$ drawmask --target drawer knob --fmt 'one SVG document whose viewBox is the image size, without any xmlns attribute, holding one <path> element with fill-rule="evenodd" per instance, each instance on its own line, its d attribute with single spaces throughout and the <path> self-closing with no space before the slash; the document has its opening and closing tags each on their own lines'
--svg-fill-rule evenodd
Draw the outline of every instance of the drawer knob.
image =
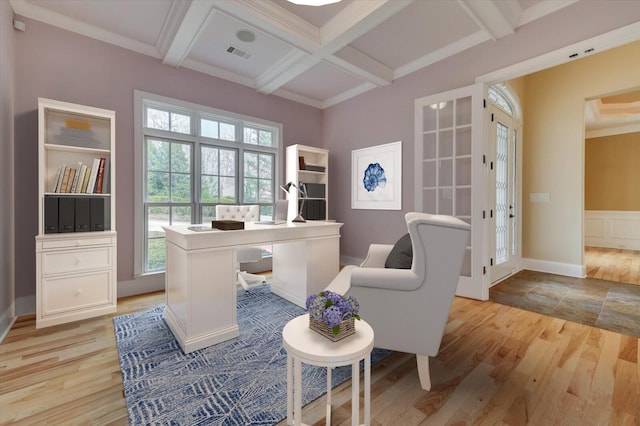
<svg viewBox="0 0 640 426">
<path fill-rule="evenodd" d="M 81 289 L 77 289 L 75 294 L 76 296 L 80 296 L 82 294 L 82 290 Z"/>
<path fill-rule="evenodd" d="M 77 265 L 81 263 L 82 259 L 82 258 L 78 256 L 77 258 L 76 256 L 75 264 Z"/>
</svg>

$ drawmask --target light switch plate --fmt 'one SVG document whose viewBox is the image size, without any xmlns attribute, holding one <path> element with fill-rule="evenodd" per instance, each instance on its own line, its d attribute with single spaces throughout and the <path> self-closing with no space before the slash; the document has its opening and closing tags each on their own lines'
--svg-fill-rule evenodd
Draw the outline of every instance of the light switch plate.
<svg viewBox="0 0 640 426">
<path fill-rule="evenodd" d="M 529 196 L 529 202 L 540 203 L 546 203 L 550 201 L 550 194 L 548 193 L 530 193 Z"/>
</svg>

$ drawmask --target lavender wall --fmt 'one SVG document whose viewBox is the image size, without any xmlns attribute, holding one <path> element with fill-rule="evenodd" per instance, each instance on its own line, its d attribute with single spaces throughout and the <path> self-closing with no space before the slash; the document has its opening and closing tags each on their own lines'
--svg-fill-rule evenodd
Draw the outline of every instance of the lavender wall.
<svg viewBox="0 0 640 426">
<path fill-rule="evenodd" d="M 14 31 L 12 27 L 12 18 L 11 7 L 8 2 L 0 2 L 0 66 L 0 342 L 14 316 L 14 248 L 15 228 L 13 207 L 14 187 L 13 142 L 14 136 L 13 115 L 14 75 L 13 71 Z"/>
<path fill-rule="evenodd" d="M 135 89 L 283 123 L 285 146 L 297 143 L 318 146 L 322 143 L 322 111 L 274 96 L 260 95 L 252 89 L 189 70 L 164 65 L 158 60 L 25 18 L 27 32 L 16 34 L 15 54 L 16 64 L 15 135 L 16 141 L 15 160 L 18 165 L 16 176 L 16 226 L 20 237 L 16 242 L 16 298 L 35 295 L 35 248 L 34 237 L 37 233 L 37 97 L 43 97 L 109 109 L 116 111 L 117 209 L 116 214 L 118 238 L 118 281 L 130 281 L 133 275 L 134 217 L 134 152 L 133 93 Z"/>
<path fill-rule="evenodd" d="M 323 122 L 324 147 L 330 150 L 331 174 L 329 192 L 331 196 L 329 216 L 345 224 L 341 231 L 341 256 L 363 259 L 370 243 L 394 243 L 406 230 L 403 214 L 414 209 L 414 99 L 472 84 L 478 76 L 503 68 L 640 20 L 640 8 L 636 2 L 628 1 L 608 2 L 580 2 L 564 9 L 548 18 L 533 22 L 517 29 L 515 34 L 496 41 L 490 41 L 397 80 L 388 86 L 371 91 L 325 110 Z M 392 142 L 403 140 L 402 211 L 351 210 L 351 150 Z M 581 226 L 577 222 L 566 226 Z"/>
</svg>

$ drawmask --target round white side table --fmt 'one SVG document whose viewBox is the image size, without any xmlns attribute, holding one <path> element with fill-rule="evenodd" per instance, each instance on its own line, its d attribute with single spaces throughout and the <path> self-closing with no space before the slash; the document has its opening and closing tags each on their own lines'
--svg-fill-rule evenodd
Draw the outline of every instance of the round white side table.
<svg viewBox="0 0 640 426">
<path fill-rule="evenodd" d="M 362 320 L 355 320 L 356 333 L 339 341 L 333 342 L 310 329 L 308 314 L 293 319 L 286 324 L 282 332 L 284 348 L 287 352 L 287 425 L 302 426 L 301 387 L 301 364 L 304 363 L 327 368 L 327 403 L 326 424 L 331 425 L 331 368 L 348 365 L 352 365 L 352 426 L 359 426 L 359 368 L 360 360 L 364 360 L 364 426 L 370 426 L 370 382 L 371 352 L 373 348 L 374 336 L 373 330 L 369 324 Z"/>
</svg>

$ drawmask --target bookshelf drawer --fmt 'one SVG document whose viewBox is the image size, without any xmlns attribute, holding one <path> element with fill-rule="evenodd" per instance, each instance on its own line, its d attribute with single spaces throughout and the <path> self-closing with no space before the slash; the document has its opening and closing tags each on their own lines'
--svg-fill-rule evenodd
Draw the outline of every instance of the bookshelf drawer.
<svg viewBox="0 0 640 426">
<path fill-rule="evenodd" d="M 71 249 L 79 247 L 89 248 L 92 246 L 97 246 L 112 245 L 114 241 L 110 238 L 93 238 L 89 239 L 68 239 L 60 240 L 42 241 L 42 249 L 63 249 L 67 248 Z"/>
<path fill-rule="evenodd" d="M 99 248 L 76 250 L 56 251 L 44 252 L 41 254 L 43 268 L 42 273 L 45 275 L 72 272 L 101 269 L 110 268 L 112 264 L 112 251 L 111 247 L 103 247 Z"/>
<path fill-rule="evenodd" d="M 78 274 L 71 276 L 44 278 L 43 283 L 42 314 L 45 316 L 66 312 L 94 308 L 98 306 L 112 304 L 112 294 L 110 294 L 111 271 L 107 270 L 97 273 Z"/>
</svg>

